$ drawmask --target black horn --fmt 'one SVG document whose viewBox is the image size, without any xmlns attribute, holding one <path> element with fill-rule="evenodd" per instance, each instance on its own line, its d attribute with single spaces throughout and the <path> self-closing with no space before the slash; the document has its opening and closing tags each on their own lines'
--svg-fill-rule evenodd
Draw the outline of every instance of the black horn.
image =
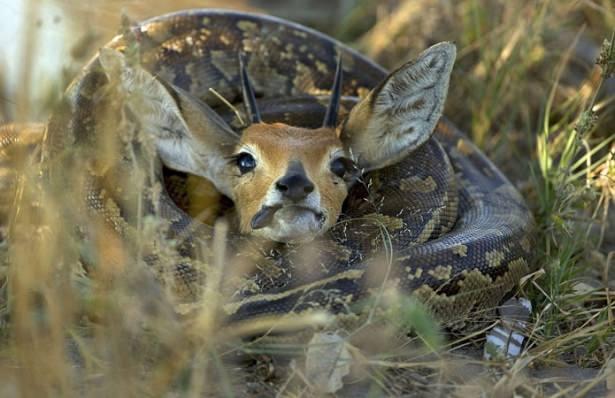
<svg viewBox="0 0 615 398">
<path fill-rule="evenodd" d="M 331 95 L 330 102 L 327 109 L 323 123 L 323 127 L 335 128 L 337 123 L 338 112 L 340 100 L 341 92 L 342 72 L 342 60 L 341 55 L 338 57 L 338 61 L 334 81 L 333 86 L 331 90 Z"/>
<path fill-rule="evenodd" d="M 240 71 L 240 75 L 244 105 L 249 115 L 248 115 L 252 123 L 260 123 L 262 120 L 257 105 L 254 90 L 249 78 L 246 68 L 245 69 L 244 55 L 240 53 L 239 57 Z"/>
</svg>

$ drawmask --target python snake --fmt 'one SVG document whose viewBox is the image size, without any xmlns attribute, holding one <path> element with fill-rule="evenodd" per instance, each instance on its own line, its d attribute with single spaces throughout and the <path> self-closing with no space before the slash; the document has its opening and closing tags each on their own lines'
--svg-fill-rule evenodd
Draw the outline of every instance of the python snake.
<svg viewBox="0 0 615 398">
<path fill-rule="evenodd" d="M 448 121 L 442 117 L 432 138 L 401 162 L 364 175 L 349 194 L 339 221 L 319 243 L 318 254 L 307 264 L 297 260 L 305 248 L 294 245 L 257 246 L 256 266 L 245 276 L 224 308 L 231 322 L 265 315 L 297 313 L 320 308 L 340 313 L 384 283 L 421 299 L 447 324 L 462 327 L 468 317 L 496 307 L 530 270 L 532 218 L 520 194 L 493 164 Z M 163 16 L 139 24 L 128 34 L 115 38 L 106 47 L 135 54 L 140 65 L 155 76 L 193 94 L 213 108 L 236 128 L 239 117 L 220 101 L 221 97 L 234 104 L 242 103 L 237 62 L 238 53 L 245 54 L 247 68 L 254 83 L 263 119 L 316 128 L 324 113 L 323 98 L 328 97 L 338 55 L 343 60 L 344 70 L 342 116 L 386 77 L 388 72 L 348 47 L 324 35 L 293 23 L 264 15 L 212 10 L 191 10 Z M 62 171 L 75 160 L 73 152 L 90 159 L 84 191 L 89 209 L 123 239 L 128 239 L 140 217 L 155 214 L 167 223 L 167 237 L 177 240 L 175 261 L 162 266 L 172 272 L 177 293 L 188 301 L 198 295 L 203 279 L 195 264 L 206 260 L 195 255 L 194 240 L 211 238 L 211 229 L 194 221 L 185 211 L 191 206 L 182 191 L 189 177 L 156 164 L 137 216 L 127 209 L 134 197 L 124 180 L 145 156 L 144 144 L 120 123 L 121 106 L 113 96 L 113 88 L 98 57 L 93 58 L 67 90 L 65 100 L 48 123 L 42 145 L 42 159 L 50 178 L 66 179 Z M 11 129 L 0 131 L 1 150 L 17 145 Z M 164 176 L 177 187 L 152 194 Z M 111 160 L 100 154 L 104 148 L 119 152 Z M 241 246 L 229 240 L 232 249 Z M 153 263 L 161 256 L 151 255 Z"/>
</svg>

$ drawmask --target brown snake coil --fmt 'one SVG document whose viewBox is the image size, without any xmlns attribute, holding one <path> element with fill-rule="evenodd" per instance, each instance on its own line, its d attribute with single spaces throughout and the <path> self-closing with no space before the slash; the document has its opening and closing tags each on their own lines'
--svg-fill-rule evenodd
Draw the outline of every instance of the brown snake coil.
<svg viewBox="0 0 615 398">
<path fill-rule="evenodd" d="M 364 175 L 360 184 L 356 184 L 345 204 L 343 216 L 322 242 L 326 247 L 312 268 L 302 269 L 292 261 L 293 253 L 301 252 L 301 247 L 270 247 L 260 260 L 279 271 L 275 277 L 252 274 L 224 308 L 231 321 L 273 314 L 298 313 L 320 307 L 335 312 L 349 311 L 347 305 L 367 296 L 370 290 L 384 283 L 415 296 L 427 304 L 441 320 L 461 323 L 470 314 L 495 307 L 530 270 L 530 239 L 532 218 L 521 196 L 497 168 L 448 121 L 440 120 L 433 137 L 400 163 Z M 241 102 L 237 55 L 244 52 L 264 121 L 282 121 L 292 125 L 314 127 L 320 123 L 324 110 L 321 97 L 328 96 L 338 53 L 344 62 L 343 113 L 388 75 L 385 70 L 337 41 L 307 28 L 271 17 L 226 11 L 196 10 L 162 16 L 142 23 L 128 37 L 116 37 L 108 46 L 133 55 L 148 72 L 199 97 L 236 126 L 237 121 L 210 88 L 234 105 Z M 122 186 L 122 173 L 151 161 L 137 136 L 128 134 L 113 113 L 121 109 L 121 99 L 108 99 L 113 87 L 96 57 L 67 90 L 65 103 L 55 112 L 48 125 L 42 149 L 50 178 L 74 159 L 69 150 L 90 159 L 86 191 L 88 208 L 127 240 L 137 221 L 126 208 L 132 199 L 112 190 Z M 207 226 L 194 227 L 193 220 L 163 192 L 159 195 L 146 195 L 140 216 L 156 214 L 168 222 L 169 237 L 178 241 L 178 262 L 165 265 L 176 274 L 176 287 L 186 298 L 199 293 L 199 272 L 195 270 L 194 240 L 209 235 Z M 163 173 L 182 182 L 186 177 L 158 166 L 149 181 L 150 189 L 160 183 Z M 106 146 L 119 152 L 109 167 L 97 151 Z M 370 258 L 385 254 L 387 269 L 375 272 Z M 155 255 L 146 261 L 157 262 Z"/>
</svg>

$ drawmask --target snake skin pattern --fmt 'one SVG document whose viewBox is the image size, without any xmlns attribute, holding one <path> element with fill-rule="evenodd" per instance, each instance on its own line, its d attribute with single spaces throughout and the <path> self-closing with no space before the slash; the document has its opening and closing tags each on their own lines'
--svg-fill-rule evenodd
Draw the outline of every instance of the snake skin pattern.
<svg viewBox="0 0 615 398">
<path fill-rule="evenodd" d="M 411 294 L 428 304 L 436 315 L 453 327 L 462 327 L 468 316 L 496 307 L 530 270 L 532 218 L 521 196 L 495 166 L 445 118 L 441 119 L 432 138 L 400 163 L 367 174 L 351 190 L 338 224 L 318 243 L 318 253 L 308 267 L 296 260 L 306 248 L 280 245 L 262 247 L 253 272 L 243 277 L 224 309 L 230 321 L 238 321 L 266 315 L 296 313 L 324 308 L 341 314 L 383 284 Z M 107 45 L 127 53 L 138 47 L 139 64 L 149 72 L 195 95 L 236 126 L 237 118 L 209 88 L 234 105 L 242 102 L 237 56 L 242 51 L 255 89 L 264 121 L 280 121 L 303 127 L 316 127 L 321 121 L 339 53 L 344 63 L 342 118 L 354 104 L 385 78 L 388 72 L 346 46 L 322 34 L 296 24 L 268 16 L 213 10 L 193 10 L 158 17 L 137 26 L 130 37 L 120 35 Z M 110 127 L 101 114 L 104 107 L 115 105 L 104 96 L 109 84 L 98 58 L 94 58 L 67 90 L 66 100 L 49 121 L 42 149 L 51 176 L 58 158 L 65 162 L 66 152 L 81 149 L 99 163 L 96 152 L 111 130 L 118 131 L 117 123 Z M 197 293 L 202 279 L 195 268 L 194 239 L 210 239 L 212 229 L 195 223 L 178 203 L 178 188 L 169 188 L 169 181 L 179 181 L 180 192 L 186 176 L 167 170 L 167 189 L 141 209 L 144 215 L 155 212 L 170 223 L 170 236 L 186 238 L 179 246 L 178 262 L 171 265 L 180 292 L 188 299 Z M 123 208 L 126 199 L 107 188 L 133 165 L 120 164 L 99 173 L 91 172 L 87 193 L 88 207 L 105 219 L 117 233 L 127 239 L 135 222 Z M 152 176 L 152 184 L 162 179 L 162 172 Z M 3 146 L 8 134 L 2 130 L 0 137 Z M 231 251 L 240 246 L 229 239 Z M 139 152 L 135 142 L 130 150 Z"/>
</svg>

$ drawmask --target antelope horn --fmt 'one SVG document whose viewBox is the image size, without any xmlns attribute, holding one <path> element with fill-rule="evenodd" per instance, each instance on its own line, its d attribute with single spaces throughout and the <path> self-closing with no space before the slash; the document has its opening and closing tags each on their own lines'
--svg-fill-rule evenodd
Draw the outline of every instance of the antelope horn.
<svg viewBox="0 0 615 398">
<path fill-rule="evenodd" d="M 253 87 L 251 83 L 245 67 L 244 54 L 240 54 L 239 57 L 240 71 L 240 75 L 244 105 L 246 108 L 249 117 L 252 123 L 260 123 L 262 120 L 257 105 Z"/>
<path fill-rule="evenodd" d="M 327 109 L 323 123 L 323 127 L 335 128 L 337 123 L 338 112 L 340 100 L 341 92 L 342 72 L 342 59 L 340 54 L 338 60 L 333 86 L 331 90 L 331 95 L 330 102 Z"/>
</svg>

